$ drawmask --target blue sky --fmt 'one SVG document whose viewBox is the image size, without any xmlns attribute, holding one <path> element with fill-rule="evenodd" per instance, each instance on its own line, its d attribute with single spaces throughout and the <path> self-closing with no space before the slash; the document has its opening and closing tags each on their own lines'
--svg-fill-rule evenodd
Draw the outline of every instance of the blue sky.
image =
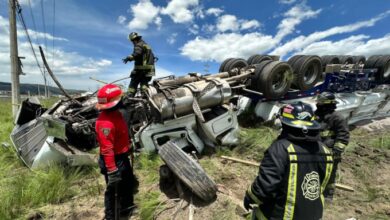
<svg viewBox="0 0 390 220">
<path fill-rule="evenodd" d="M 254 54 L 272 54 L 279 55 L 285 60 L 293 54 L 351 54 L 355 55 L 390 54 L 390 0 L 329 0 L 319 1 L 277 0 L 273 1 L 257 0 L 229 0 L 225 1 L 215 0 L 161 0 L 155 1 L 147 0 L 129 1 L 121 0 L 109 1 L 97 0 L 93 1 L 55 0 L 55 18 L 54 15 L 54 0 L 30 0 L 32 13 L 36 24 L 34 28 L 28 0 L 19 0 L 26 23 L 33 41 L 34 48 L 45 44 L 44 35 L 47 40 L 46 53 L 53 70 L 67 88 L 96 89 L 99 84 L 89 79 L 90 76 L 106 81 L 110 81 L 127 76 L 132 68 L 132 64 L 123 65 L 121 59 L 131 53 L 132 47 L 126 36 L 133 31 L 139 32 L 152 47 L 159 58 L 157 65 L 157 76 L 163 76 L 171 74 L 182 75 L 191 72 L 216 72 L 220 62 L 229 57 L 237 57 L 246 58 Z M 10 81 L 9 60 L 8 6 L 8 0 L 0 0 L 0 81 Z M 21 77 L 21 82 L 42 83 L 42 77 L 33 57 L 23 31 L 19 25 L 19 56 L 26 56 L 24 63 L 24 71 L 28 74 Z M 41 1 L 44 7 L 45 29 L 42 20 L 42 12 Z"/>
</svg>

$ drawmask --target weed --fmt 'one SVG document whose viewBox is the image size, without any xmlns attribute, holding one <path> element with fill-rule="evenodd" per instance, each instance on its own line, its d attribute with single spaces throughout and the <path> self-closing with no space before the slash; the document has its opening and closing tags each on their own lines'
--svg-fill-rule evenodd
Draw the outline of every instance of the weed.
<svg viewBox="0 0 390 220">
<path fill-rule="evenodd" d="M 137 203 L 140 208 L 140 218 L 146 220 L 154 219 L 152 218 L 157 210 L 156 209 L 160 203 L 159 196 L 160 198 L 161 193 L 156 191 L 152 191 L 150 192 L 145 192 L 145 194 L 141 196 L 138 197 L 138 199 Z M 160 206 L 160 208 L 163 208 L 163 206 Z"/>
</svg>

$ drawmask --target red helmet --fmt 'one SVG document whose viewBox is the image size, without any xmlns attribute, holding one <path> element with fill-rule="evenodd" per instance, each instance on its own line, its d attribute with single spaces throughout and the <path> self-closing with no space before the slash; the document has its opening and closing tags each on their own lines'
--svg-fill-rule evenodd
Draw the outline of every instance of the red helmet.
<svg viewBox="0 0 390 220">
<path fill-rule="evenodd" d="M 96 107 L 98 110 L 102 110 L 109 109 L 117 105 L 120 101 L 122 94 L 122 90 L 117 85 L 109 84 L 108 84 L 99 89 L 98 93 L 97 91 L 98 104 L 97 102 Z"/>
</svg>

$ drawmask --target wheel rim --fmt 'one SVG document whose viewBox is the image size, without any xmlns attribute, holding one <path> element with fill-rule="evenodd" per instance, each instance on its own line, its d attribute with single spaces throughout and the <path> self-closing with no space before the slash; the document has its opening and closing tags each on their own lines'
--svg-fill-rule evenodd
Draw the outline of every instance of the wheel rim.
<svg viewBox="0 0 390 220">
<path fill-rule="evenodd" d="M 304 76 L 304 80 L 305 84 L 311 84 L 315 81 L 316 77 L 316 74 L 314 73 L 318 72 L 318 70 L 316 66 L 315 65 L 311 65 L 311 67 L 310 65 L 306 71 L 305 70 Z"/>
<path fill-rule="evenodd" d="M 287 83 L 288 73 L 288 71 L 284 70 L 280 70 L 282 71 L 278 71 L 272 78 L 272 87 L 275 92 L 277 92 L 282 91 L 285 87 Z"/>
</svg>

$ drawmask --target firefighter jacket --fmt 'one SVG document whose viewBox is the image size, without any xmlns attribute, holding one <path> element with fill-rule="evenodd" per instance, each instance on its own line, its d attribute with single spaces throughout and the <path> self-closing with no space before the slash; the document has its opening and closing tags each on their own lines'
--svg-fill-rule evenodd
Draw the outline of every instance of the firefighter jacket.
<svg viewBox="0 0 390 220">
<path fill-rule="evenodd" d="M 129 152 L 129 148 L 130 144 L 127 125 L 122 115 L 118 109 L 113 111 L 102 111 L 99 115 L 96 121 L 95 127 L 97 138 L 100 148 L 100 154 L 103 159 L 106 166 L 108 172 L 112 172 L 118 169 L 115 162 L 115 156 L 124 154 Z"/>
<path fill-rule="evenodd" d="M 344 151 L 349 142 L 349 130 L 348 126 L 347 121 L 343 116 L 336 112 L 326 114 L 317 116 L 317 121 L 321 123 L 321 139 L 324 144 L 329 147 L 335 149 L 335 148 L 340 151 Z"/>
<path fill-rule="evenodd" d="M 280 138 L 273 143 L 266 151 L 260 167 L 258 175 L 251 186 L 249 186 L 246 196 L 259 206 L 252 211 L 256 219 L 275 219 L 318 220 L 322 218 L 324 203 L 323 192 L 327 184 L 332 170 L 333 164 L 331 153 L 320 141 L 292 140 L 285 138 Z"/>
<path fill-rule="evenodd" d="M 151 47 L 142 40 L 139 40 L 138 42 L 134 44 L 133 54 L 129 56 L 130 60 L 134 60 L 134 70 L 131 75 L 138 74 L 143 74 L 147 77 L 151 77 L 155 75 L 155 65 L 154 67 L 155 58 L 153 53 Z"/>
</svg>

